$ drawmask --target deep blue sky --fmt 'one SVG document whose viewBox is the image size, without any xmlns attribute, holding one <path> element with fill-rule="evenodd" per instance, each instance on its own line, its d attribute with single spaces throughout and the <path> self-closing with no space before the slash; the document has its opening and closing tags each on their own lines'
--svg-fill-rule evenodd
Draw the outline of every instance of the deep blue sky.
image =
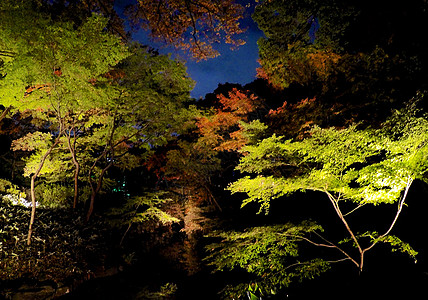
<svg viewBox="0 0 428 300">
<path fill-rule="evenodd" d="M 258 54 L 257 40 L 263 35 L 249 16 L 244 20 L 242 20 L 243 27 L 248 29 L 240 38 L 245 40 L 246 44 L 233 51 L 230 49 L 230 45 L 222 44 L 214 47 L 221 53 L 219 57 L 199 62 L 183 57 L 186 61 L 187 71 L 190 77 L 196 81 L 196 85 L 191 94 L 192 97 L 198 99 L 206 94 L 214 91 L 220 83 L 236 83 L 245 84 L 254 80 L 256 75 L 256 69 L 259 65 L 257 62 Z M 165 48 L 160 44 L 156 44 L 149 40 L 147 32 L 140 30 L 133 34 L 133 39 L 158 49 L 162 54 L 172 53 L 173 57 L 180 55 L 171 48 Z M 122 5 L 118 5 L 116 1 L 116 5 L 121 11 Z M 129 0 L 123 0 L 124 3 L 129 3 Z"/>
</svg>

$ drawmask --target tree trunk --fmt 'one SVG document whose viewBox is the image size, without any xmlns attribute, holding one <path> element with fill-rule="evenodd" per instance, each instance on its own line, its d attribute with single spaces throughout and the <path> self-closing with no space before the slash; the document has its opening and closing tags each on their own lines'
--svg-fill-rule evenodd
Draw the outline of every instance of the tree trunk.
<svg viewBox="0 0 428 300">
<path fill-rule="evenodd" d="M 28 232 L 27 237 L 27 245 L 29 245 L 31 244 L 31 240 L 33 229 L 33 225 L 35 217 L 36 208 L 35 189 L 35 181 L 37 177 L 37 176 L 35 173 L 31 178 L 31 197 L 32 205 L 31 214 Z M 43 166 L 42 162 L 40 165 Z M 38 171 L 37 174 L 39 173 Z"/>
<path fill-rule="evenodd" d="M 68 148 L 72 157 L 72 160 L 75 167 L 74 178 L 74 192 L 73 205 L 73 209 L 76 209 L 78 200 L 78 180 L 80 169 L 80 165 L 77 159 L 76 154 L 76 145 L 75 147 L 76 141 L 76 133 L 74 128 L 73 130 L 74 135 L 74 139 L 73 146 L 71 143 L 70 136 L 71 135 L 67 134 Z"/>
<path fill-rule="evenodd" d="M 75 209 L 77 208 L 78 196 L 78 178 L 80 170 L 80 166 L 76 160 L 75 168 L 74 181 L 74 194 L 73 205 L 73 209 Z"/>
<path fill-rule="evenodd" d="M 86 218 L 86 221 L 89 221 L 94 209 L 94 204 L 96 196 L 101 189 L 104 176 L 106 172 L 113 164 L 111 161 L 101 172 L 101 173 L 98 179 L 96 187 L 94 187 L 94 185 L 92 181 L 90 179 L 91 192 L 92 190 L 91 194 L 90 203 Z M 91 173 L 93 172 L 90 172 L 89 176 L 91 176 Z M 94 164 L 93 168 L 95 166 Z"/>
<path fill-rule="evenodd" d="M 60 139 L 58 138 L 61 136 L 58 136 L 54 143 L 46 152 L 42 157 L 38 167 L 35 173 L 32 175 L 31 180 L 31 197 L 32 205 L 31 214 L 28 233 L 27 238 L 27 245 L 31 245 L 31 239 L 33 230 L 33 226 L 35 218 L 36 207 L 35 186 L 35 181 L 39 174 L 47 158 L 55 147 L 58 145 Z"/>
</svg>

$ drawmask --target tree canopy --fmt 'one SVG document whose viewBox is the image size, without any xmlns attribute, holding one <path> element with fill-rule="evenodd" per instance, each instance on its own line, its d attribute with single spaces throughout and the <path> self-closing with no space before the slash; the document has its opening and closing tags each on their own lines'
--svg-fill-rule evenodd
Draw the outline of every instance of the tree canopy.
<svg viewBox="0 0 428 300">
<path fill-rule="evenodd" d="M 237 170 L 255 175 L 245 176 L 230 184 L 228 188 L 232 193 L 244 193 L 248 196 L 242 203 L 242 207 L 253 202 L 259 203 L 260 211 L 268 212 L 273 200 L 288 201 L 283 197 L 299 191 L 314 191 L 324 193 L 348 234 L 343 240 L 335 241 L 328 239 L 319 225 L 308 220 L 300 224 L 287 224 L 285 228 L 274 226 L 254 228 L 242 233 L 221 233 L 222 243 L 207 246 L 213 251 L 210 255 L 211 263 L 220 269 L 240 267 L 258 276 L 260 285 L 264 291 L 289 284 L 290 278 L 301 276 L 312 276 L 323 272 L 330 263 L 350 260 L 361 272 L 363 270 L 365 254 L 379 243 L 389 243 L 395 249 L 408 254 L 414 258 L 417 253 L 410 245 L 390 234 L 403 208 L 410 186 L 415 179 L 426 180 L 427 166 L 427 120 L 423 117 L 415 118 L 410 111 L 399 111 L 380 129 L 360 128 L 356 125 L 341 129 L 332 128 L 324 129 L 316 127 L 310 132 L 310 136 L 300 141 L 288 140 L 274 135 L 261 141 L 254 145 L 243 147 L 242 152 L 246 154 L 241 158 Z M 374 231 L 358 232 L 348 222 L 350 215 L 368 205 L 378 205 L 398 203 L 396 214 L 390 221 L 385 232 Z M 334 260 L 290 261 L 286 257 L 295 257 L 299 243 L 334 249 L 339 256 Z M 281 267 L 270 259 L 268 264 L 272 264 L 272 272 L 258 263 L 267 252 L 269 259 L 278 255 L 282 257 Z M 257 247 L 247 247 L 245 251 L 236 252 L 232 249 L 256 242 Z M 345 243 L 350 243 L 358 249 L 358 255 L 354 256 Z M 272 240 L 264 237 L 273 233 Z M 263 243 L 273 243 L 274 248 Z M 353 203 L 353 209 L 345 203 Z M 328 202 L 321 198 L 317 201 Z M 287 260 L 289 265 L 282 265 Z"/>
<path fill-rule="evenodd" d="M 173 46 L 190 52 L 192 56 L 198 60 L 203 60 L 218 56 L 219 52 L 212 46 L 222 41 L 235 47 L 244 44 L 244 40 L 234 37 L 245 31 L 240 26 L 239 20 L 243 18 L 244 6 L 233 0 L 223 0 L 207 1 L 203 0 L 191 1 L 187 0 L 173 1 L 163 0 L 161 1 L 140 1 L 129 9 L 128 13 L 137 25 L 150 31 L 151 35 L 155 40 L 159 40 Z"/>
</svg>

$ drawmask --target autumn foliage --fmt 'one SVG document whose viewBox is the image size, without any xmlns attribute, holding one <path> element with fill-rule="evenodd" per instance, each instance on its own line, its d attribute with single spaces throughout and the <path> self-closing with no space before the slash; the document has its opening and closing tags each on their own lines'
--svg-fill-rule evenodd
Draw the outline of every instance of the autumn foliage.
<svg viewBox="0 0 428 300">
<path fill-rule="evenodd" d="M 199 60 L 215 57 L 219 55 L 218 51 L 214 49 L 212 45 L 221 41 L 221 40 L 233 46 L 238 46 L 244 44 L 244 40 L 234 38 L 244 31 L 240 26 L 239 21 L 243 16 L 244 8 L 233 0 L 197 0 L 193 1 L 189 0 L 170 0 L 148 1 L 139 0 L 137 5 L 134 5 L 127 13 L 133 18 L 134 23 L 149 31 L 153 39 L 171 45 L 173 45 L 181 50 L 190 51 L 193 57 Z"/>
<path fill-rule="evenodd" d="M 249 114 L 255 111 L 258 105 L 259 100 L 254 94 L 250 94 L 248 91 L 244 92 L 235 88 L 226 96 L 221 94 L 217 96 L 220 106 L 212 116 L 206 116 L 202 117 L 197 121 L 197 125 L 200 136 L 199 143 L 210 145 L 217 151 L 232 151 L 239 150 L 242 146 L 246 144 L 246 138 L 242 135 L 243 129 L 240 123 L 241 122 L 249 121 Z"/>
</svg>

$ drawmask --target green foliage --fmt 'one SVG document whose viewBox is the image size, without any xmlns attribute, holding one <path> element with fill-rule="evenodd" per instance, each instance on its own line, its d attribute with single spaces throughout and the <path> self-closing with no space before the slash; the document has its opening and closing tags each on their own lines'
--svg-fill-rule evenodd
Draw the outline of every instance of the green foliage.
<svg viewBox="0 0 428 300">
<path fill-rule="evenodd" d="M 151 220 L 155 220 L 163 224 L 179 222 L 180 220 L 161 209 L 164 205 L 173 200 L 162 197 L 166 194 L 163 192 L 148 192 L 144 194 L 145 195 L 128 198 L 124 204 L 117 208 L 113 208 L 109 214 L 110 217 L 109 222 L 114 226 L 120 228 L 126 226 L 128 227 L 122 238 L 122 241 L 132 225 L 146 222 Z"/>
<path fill-rule="evenodd" d="M 50 145 L 52 138 L 51 134 L 47 133 L 43 133 L 38 131 L 36 132 L 32 132 L 28 133 L 24 136 L 18 139 L 13 141 L 12 144 L 11 149 L 15 151 L 33 151 L 37 149 L 42 151 L 48 149 Z"/>
<path fill-rule="evenodd" d="M 53 183 L 49 184 L 42 183 L 37 186 L 35 190 L 36 192 L 36 197 L 41 206 L 47 208 L 70 208 L 72 204 L 73 188 L 69 186 L 65 186 L 57 183 Z"/>
<path fill-rule="evenodd" d="M 383 243 L 390 244 L 392 248 L 392 252 L 394 252 L 399 251 L 408 255 L 413 258 L 416 263 L 416 257 L 418 253 L 418 252 L 413 249 L 409 243 L 404 242 L 399 238 L 395 236 L 391 235 L 376 238 L 376 236 L 379 236 L 379 233 L 375 232 L 369 234 L 373 238 L 373 242 L 377 242 L 378 241 Z"/>
<path fill-rule="evenodd" d="M 0 179 L 0 194 L 7 194 L 20 195 L 22 194 L 18 186 L 5 179 L 1 178 Z"/>
<path fill-rule="evenodd" d="M 311 56 L 321 55 L 323 73 L 330 73 L 337 62 L 334 52 L 341 50 L 343 46 L 341 39 L 348 26 L 354 12 L 352 7 L 339 4 L 336 0 L 320 1 L 307 0 L 301 1 L 291 1 L 276 0 L 272 1 L 264 1 L 257 7 L 253 16 L 258 25 L 263 31 L 266 37 L 259 40 L 259 53 L 264 75 L 258 74 L 268 78 L 274 86 L 286 87 L 295 82 L 304 85 L 310 84 L 317 79 L 316 74 L 320 77 L 321 72 L 317 72 L 318 68 L 311 60 Z M 315 22 L 321 25 L 312 37 L 310 31 Z M 330 63 L 334 66 L 329 67 Z"/>
<path fill-rule="evenodd" d="M 104 30 L 107 20 L 95 14 L 76 29 L 71 23 L 61 22 L 55 22 L 41 12 L 35 11 L 26 5 L 16 5 L 11 8 L 1 12 L 2 23 L 0 34 L 0 45 L 14 53 L 10 60 L 2 67 L 7 75 L 0 82 L 0 93 L 3 105 L 22 110 L 38 108 L 44 110 L 53 110 L 64 115 L 65 111 L 78 108 L 93 107 L 103 93 L 92 82 L 96 79 L 103 81 L 100 76 L 108 71 L 128 54 L 125 47 L 118 38 L 108 33 Z"/>
<path fill-rule="evenodd" d="M 392 235 L 383 236 L 377 232 L 373 231 L 374 232 L 366 232 L 360 235 L 359 237 L 365 238 L 365 237 L 369 238 L 372 242 L 379 242 L 387 244 L 389 244 L 391 247 L 392 252 L 396 252 L 398 251 L 404 253 L 408 255 L 416 261 L 416 257 L 418 253 L 418 252 L 413 249 L 410 244 L 407 243 L 402 241 L 401 239 L 396 236 Z"/>
<path fill-rule="evenodd" d="M 177 292 L 178 288 L 176 284 L 168 282 L 160 287 L 160 290 L 155 292 L 154 291 L 150 291 L 148 287 L 139 292 L 137 296 L 138 299 L 168 299 L 175 296 L 173 295 Z"/>
<path fill-rule="evenodd" d="M 305 237 L 317 232 L 323 232 L 322 228 L 316 223 L 309 221 L 305 221 L 300 224 L 293 224 L 289 223 L 281 225 L 268 226 L 249 228 L 242 232 L 231 231 L 223 232 L 214 232 L 209 236 L 219 238 L 220 242 L 211 244 L 205 247 L 209 254 L 205 259 L 209 265 L 214 267 L 214 271 L 218 271 L 242 269 L 255 276 L 254 282 L 258 285 L 260 291 L 268 294 L 277 289 L 288 286 L 292 280 L 296 280 L 311 279 L 328 270 L 329 266 L 328 262 L 317 259 L 305 261 L 299 261 L 299 244 L 305 241 Z M 229 293 L 237 293 L 238 295 L 243 293 L 248 284 L 242 284 L 236 287 L 228 287 Z"/>
<path fill-rule="evenodd" d="M 103 189 L 108 190 L 108 169 L 114 166 L 127 170 L 140 166 L 154 147 L 164 144 L 187 127 L 192 110 L 186 107 L 194 82 L 188 77 L 184 64 L 136 43 L 126 47 L 118 37 L 105 30 L 108 20 L 95 13 L 77 24 L 50 19 L 44 12 L 42 5 L 32 10 L 29 2 L 23 1 L 15 5 L 11 2 L 3 3 L 5 9 L 0 11 L 1 26 L 0 31 L 0 44 L 1 54 L 14 53 L 8 56 L 1 55 L 1 73 L 0 88 L 1 104 L 14 110 L 30 112 L 34 126 L 31 132 L 13 142 L 13 151 L 31 151 L 25 159 L 24 175 L 29 176 L 36 173 L 43 157 L 52 145 L 56 146 L 46 159 L 39 175 L 50 182 L 63 182 L 72 179 L 73 169 L 80 167 L 76 181 L 92 187 L 91 200 Z M 28 9 L 28 17 L 22 17 Z"/>
<path fill-rule="evenodd" d="M 268 126 L 264 124 L 259 120 L 254 120 L 248 123 L 244 122 L 240 122 L 240 126 L 242 127 L 243 131 L 242 136 L 243 134 L 243 138 L 247 140 L 247 145 L 255 144 L 255 143 L 263 138 L 266 130 L 267 130 Z"/>
<path fill-rule="evenodd" d="M 246 176 L 231 184 L 228 188 L 233 192 L 246 192 L 249 197 L 242 205 L 255 201 L 261 203 L 264 209 L 268 209 L 271 200 L 299 190 L 312 190 L 333 193 L 343 200 L 350 200 L 361 204 L 372 203 L 370 204 L 391 203 L 399 200 L 402 192 L 406 187 L 410 180 L 421 177 L 426 171 L 427 145 L 426 147 L 428 122 L 423 117 L 413 121 L 419 125 L 409 126 L 403 134 L 394 139 L 385 136 L 383 130 L 359 129 L 355 126 L 339 130 L 332 128 L 328 129 L 314 128 L 309 138 L 301 141 L 285 140 L 281 137 L 273 136 L 263 140 L 256 145 L 244 147 L 243 152 L 248 154 L 241 159 L 238 169 L 244 172 L 257 173 L 256 177 Z"/>
<path fill-rule="evenodd" d="M 258 294 L 263 294 L 260 288 L 257 283 L 254 284 L 249 284 L 248 287 L 247 296 L 248 296 L 250 300 L 257 300 L 262 298 L 260 297 L 259 299 Z"/>
<path fill-rule="evenodd" d="M 131 55 L 122 61 L 114 70 L 117 74 L 113 79 L 111 85 L 103 87 L 112 93 L 96 104 L 99 113 L 92 111 L 88 112 L 89 120 L 85 123 L 85 128 L 91 129 L 90 134 L 85 141 L 86 143 L 93 142 L 92 148 L 108 146 L 118 147 L 122 141 L 128 144 L 133 144 L 133 147 L 140 146 L 148 150 L 152 147 L 165 144 L 171 137 L 173 133 L 177 134 L 186 128 L 190 111 L 184 106 L 190 99 L 190 91 L 193 87 L 194 83 L 188 76 L 183 64 L 164 55 L 159 55 L 148 48 L 138 44 L 133 44 L 130 48 Z M 129 159 L 129 155 L 117 155 L 118 165 L 133 167 L 132 164 L 126 164 L 126 159 Z"/>
<path fill-rule="evenodd" d="M 406 254 L 417 262 L 416 257 L 418 253 L 410 244 L 403 241 L 396 236 L 392 235 L 382 235 L 375 231 L 368 231 L 357 235 L 357 239 L 367 239 L 370 243 L 374 244 L 380 242 L 386 244 L 390 244 L 392 252 L 400 252 Z M 338 244 L 352 243 L 354 247 L 358 247 L 351 238 L 342 239 Z"/>
<path fill-rule="evenodd" d="M 296 278 L 312 278 L 328 267 L 329 263 L 318 259 L 305 263 L 298 263 L 292 273 L 285 273 L 290 256 L 297 260 L 299 255 L 297 243 L 303 240 L 313 245 L 336 249 L 346 256 L 344 260 L 350 260 L 362 270 L 364 254 L 378 243 L 385 243 L 391 245 L 393 251 L 399 251 L 407 254 L 414 259 L 417 253 L 411 246 L 390 233 L 401 211 L 412 181 L 417 178 L 423 179 L 428 169 L 427 161 L 428 123 L 426 118 L 417 116 L 412 109 L 397 111 L 379 130 L 355 125 L 343 129 L 314 127 L 307 138 L 300 140 L 288 140 L 274 135 L 255 144 L 244 147 L 242 151 L 245 155 L 241 158 L 237 170 L 255 175 L 245 176 L 230 184 L 228 188 L 232 193 L 244 192 L 248 195 L 241 206 L 254 202 L 260 204 L 260 211 L 268 212 L 271 201 L 295 192 L 308 190 L 322 192 L 326 194 L 338 216 L 349 233 L 349 237 L 338 244 L 350 242 L 360 251 L 360 262 L 338 246 L 317 234 L 324 242 L 319 243 L 304 237 L 304 233 L 321 232 L 320 226 L 306 223 L 304 227 L 288 224 L 283 227 L 273 226 L 241 233 L 230 232 L 217 234 L 223 239 L 221 243 L 210 245 L 212 251 L 209 258 L 218 271 L 240 267 L 264 279 L 263 283 L 270 287 L 285 286 Z M 397 213 L 388 230 L 383 235 L 374 231 L 355 235 L 344 217 L 364 205 L 390 204 L 395 202 L 399 203 Z M 346 214 L 342 213 L 340 206 L 344 201 L 357 203 L 357 207 Z M 364 240 L 368 248 L 363 248 L 360 240 Z"/>
</svg>

